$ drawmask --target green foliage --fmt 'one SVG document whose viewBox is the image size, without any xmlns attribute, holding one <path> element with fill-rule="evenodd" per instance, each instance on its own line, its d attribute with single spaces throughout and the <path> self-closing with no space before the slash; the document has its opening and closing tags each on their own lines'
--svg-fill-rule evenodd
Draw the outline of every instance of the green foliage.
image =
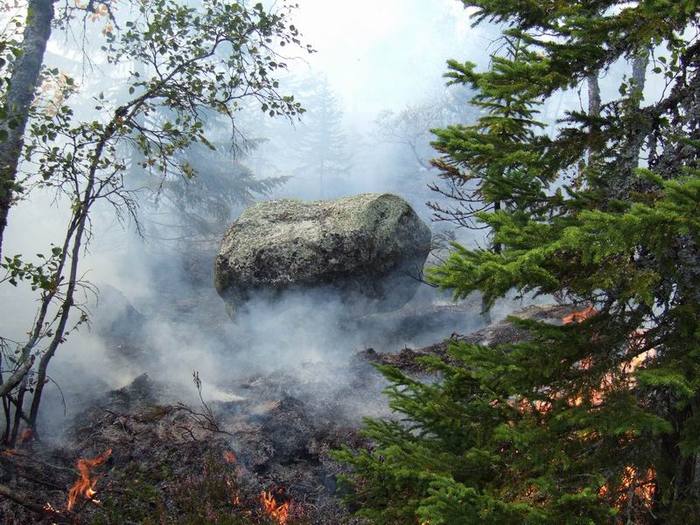
<svg viewBox="0 0 700 525">
<path fill-rule="evenodd" d="M 477 73 L 473 65 L 449 62 L 451 81 L 469 84 L 480 92 L 473 101 L 486 111 L 476 125 L 435 130 L 443 176 L 469 186 L 483 207 L 470 215 L 493 236 L 490 250 L 456 246 L 447 261 L 429 271 L 429 279 L 461 298 L 480 290 L 487 306 L 510 291 L 553 294 L 585 309 L 586 315 L 560 326 L 540 322 L 511 320 L 531 334 L 527 341 L 493 347 L 456 343 L 450 349 L 451 361 L 428 360 L 438 379 L 428 384 L 390 368 L 380 368 L 390 383 L 387 393 L 398 420 L 368 420 L 365 431 L 375 444 L 368 450 L 342 449 L 337 456 L 352 466 L 350 498 L 371 522 L 383 524 L 539 523 L 687 523 L 696 519 L 700 490 L 696 469 L 700 455 L 700 152 L 697 139 L 698 62 L 700 46 L 682 36 L 698 29 L 697 2 L 514 2 L 502 1 L 463 2 L 477 9 L 477 20 L 507 22 L 506 55 L 494 57 L 489 72 Z M 642 97 L 631 81 L 624 81 L 620 98 L 603 103 L 599 115 L 569 112 L 553 138 L 542 135 L 534 114 L 555 90 L 579 85 L 596 72 L 652 46 L 664 59 L 653 65 L 669 84 L 661 99 L 641 108 Z"/>
<path fill-rule="evenodd" d="M 478 213 L 487 210 L 499 209 L 503 206 L 533 206 L 544 198 L 542 184 L 552 180 L 556 173 L 545 161 L 544 157 L 549 141 L 546 137 L 536 136 L 535 130 L 544 126 L 536 120 L 538 95 L 533 88 L 534 80 L 543 74 L 540 56 L 526 49 L 522 42 L 509 40 L 505 41 L 506 56 L 494 56 L 492 70 L 483 74 L 475 73 L 473 63 L 462 64 L 454 60 L 448 61 L 450 83 L 468 85 L 477 91 L 471 103 L 482 111 L 477 123 L 469 126 L 455 125 L 433 131 L 436 138 L 432 146 L 443 155 L 432 164 L 440 170 L 440 177 L 454 189 L 450 191 L 435 189 L 457 201 L 455 209 L 443 211 L 443 215 L 451 216 L 460 226 L 473 226 Z"/>
<path fill-rule="evenodd" d="M 44 291 L 49 291 L 56 288 L 55 275 L 59 265 L 62 253 L 62 248 L 53 246 L 52 248 L 51 255 L 47 257 L 43 254 L 36 254 L 37 259 L 41 262 L 36 263 L 24 261 L 21 255 L 16 255 L 12 257 L 5 257 L 5 261 L 0 265 L 7 273 L 0 279 L 0 283 L 7 281 L 11 285 L 16 286 L 22 281 L 29 282 L 32 291 L 40 289 Z"/>
</svg>

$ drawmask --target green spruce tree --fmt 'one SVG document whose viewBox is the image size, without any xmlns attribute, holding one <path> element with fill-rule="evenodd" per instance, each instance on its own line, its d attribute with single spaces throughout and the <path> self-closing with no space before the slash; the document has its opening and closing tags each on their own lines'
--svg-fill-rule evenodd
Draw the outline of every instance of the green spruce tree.
<svg viewBox="0 0 700 525">
<path fill-rule="evenodd" d="M 471 215 L 491 232 L 492 245 L 485 250 L 458 246 L 446 262 L 429 273 L 434 282 L 462 297 L 480 290 L 487 306 L 510 291 L 558 294 L 583 312 L 560 326 L 532 321 L 513 321 L 531 332 L 527 341 L 494 347 L 460 343 L 451 346 L 449 362 L 432 357 L 425 362 L 439 374 L 438 382 L 424 382 L 385 366 L 390 404 L 400 418 L 368 421 L 365 431 L 374 443 L 370 450 L 344 450 L 337 455 L 351 466 L 352 499 L 370 522 L 387 524 L 548 523 L 693 523 L 700 509 L 700 176 L 698 162 L 700 142 L 700 43 L 687 37 L 698 30 L 698 1 L 580 2 L 463 1 L 476 10 L 476 20 L 504 23 L 511 53 L 494 58 L 489 72 L 477 73 L 473 65 L 450 63 L 452 81 L 470 84 L 480 92 L 475 101 L 488 111 L 475 126 L 436 130 L 439 168 L 472 186 L 484 209 Z M 568 113 L 554 138 L 545 137 L 534 118 L 537 107 L 559 90 L 582 86 L 622 59 L 637 63 L 633 74 L 621 84 L 619 98 L 601 102 L 595 113 Z M 639 64 L 651 49 L 651 72 L 667 85 L 661 96 L 644 104 Z"/>
<path fill-rule="evenodd" d="M 530 88 L 542 69 L 538 56 L 527 49 L 521 38 L 504 37 L 504 55 L 492 57 L 492 70 L 478 75 L 474 70 L 474 64 L 465 64 L 452 60 L 448 62 L 450 84 L 470 85 L 478 90 L 471 103 L 482 111 L 482 115 L 474 125 L 455 125 L 433 131 L 436 137 L 433 147 L 443 155 L 431 162 L 439 171 L 440 182 L 432 185 L 432 189 L 452 201 L 454 206 L 436 202 L 430 204 L 438 219 L 451 221 L 460 226 L 478 229 L 478 213 L 485 211 L 498 211 L 503 206 L 519 205 L 523 208 L 528 207 L 542 188 L 540 181 L 550 181 L 554 175 L 541 160 L 541 151 L 549 142 L 547 138 L 536 134 L 537 130 L 544 127 L 536 118 L 539 93 Z M 503 83 L 503 78 L 513 79 Z"/>
</svg>

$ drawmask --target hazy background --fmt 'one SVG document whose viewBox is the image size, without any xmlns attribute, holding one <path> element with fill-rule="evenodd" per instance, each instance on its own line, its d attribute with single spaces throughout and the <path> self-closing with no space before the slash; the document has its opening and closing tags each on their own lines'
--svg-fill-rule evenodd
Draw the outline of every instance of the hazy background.
<svg viewBox="0 0 700 525">
<path fill-rule="evenodd" d="M 251 195 L 257 199 L 289 197 L 305 199 L 329 198 L 368 191 L 397 193 L 407 199 L 428 223 L 432 215 L 424 203 L 435 196 L 425 187 L 436 178 L 430 166 L 429 128 L 454 123 L 469 123 L 477 117 L 466 89 L 444 87 L 445 60 L 452 58 L 486 67 L 498 29 L 490 26 L 473 29 L 461 4 L 455 0 L 299 0 L 295 18 L 306 42 L 318 51 L 312 55 L 289 57 L 290 70 L 282 87 L 298 97 L 308 110 L 302 121 L 272 120 L 254 108 L 241 112 L 237 127 L 242 134 L 236 148 L 216 160 L 201 159 L 201 181 L 214 172 L 271 181 L 269 191 Z M 191 231 L 191 216 L 183 216 L 176 197 L 155 197 L 142 173 L 133 175 L 134 188 L 140 187 L 142 235 L 137 235 L 132 221 L 117 221 L 111 208 L 98 209 L 94 219 L 94 235 L 82 263 L 83 275 L 101 289 L 101 298 L 85 297 L 95 315 L 92 329 L 73 334 L 57 353 L 52 375 L 70 401 L 72 394 L 121 386 L 144 370 L 181 385 L 189 385 L 193 368 L 199 370 L 211 397 L 225 398 L 230 378 L 279 368 L 312 367 L 382 342 L 379 334 L 347 334 L 338 330 L 339 305 L 328 297 L 322 308 L 310 298 L 294 297 L 275 305 L 263 304 L 253 308 L 250 315 L 232 324 L 211 284 L 212 259 L 220 235 L 248 202 L 229 202 L 222 215 L 207 220 L 200 230 Z M 46 192 L 36 192 L 12 210 L 4 248 L 5 255 L 41 253 L 60 240 L 67 216 L 65 202 Z M 69 72 L 78 79 L 83 91 L 74 101 L 78 117 L 91 114 L 90 95 L 105 89 L 119 97 L 121 72 L 108 70 L 98 54 L 90 57 L 95 64 L 87 70 L 73 39 L 56 30 L 50 43 L 47 62 Z M 0 333 L 21 341 L 35 312 L 34 296 L 27 288 L 0 287 Z M 571 91 L 553 96 L 541 114 L 553 134 L 556 120 L 568 110 L 585 107 L 585 96 Z M 476 300 L 472 315 L 465 317 L 462 327 L 448 326 L 417 339 L 393 340 L 384 352 L 438 340 L 453 332 L 473 329 L 481 323 Z M 452 234 L 464 243 L 480 240 L 469 231 L 456 231 L 444 223 L 431 225 L 435 233 Z M 449 298 L 424 286 L 417 300 L 436 304 L 449 302 Z M 603 96 L 616 90 L 622 73 L 606 75 L 602 81 Z M 126 349 L 103 336 L 112 329 L 118 337 L 132 336 L 135 348 Z M 225 144 L 228 135 L 211 122 L 209 130 Z M 52 387 L 54 412 L 62 412 L 57 388 Z M 502 317 L 513 305 L 507 301 L 495 317 Z M 174 189 L 185 193 L 176 181 L 169 182 Z M 99 26 L 90 37 L 99 40 Z"/>
</svg>

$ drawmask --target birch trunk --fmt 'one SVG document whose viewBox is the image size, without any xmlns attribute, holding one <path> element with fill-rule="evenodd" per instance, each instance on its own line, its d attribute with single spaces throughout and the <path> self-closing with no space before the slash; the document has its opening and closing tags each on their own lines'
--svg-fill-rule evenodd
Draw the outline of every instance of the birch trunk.
<svg viewBox="0 0 700 525">
<path fill-rule="evenodd" d="M 4 103 L 7 108 L 7 118 L 0 128 L 7 134 L 0 143 L 0 258 L 1 260 L 4 231 L 6 227 L 9 210 L 12 204 L 19 161 L 22 151 L 24 135 L 28 119 L 29 110 L 39 84 L 41 70 L 47 43 L 51 33 L 51 26 L 54 16 L 54 0 L 29 0 L 26 20 L 21 47 L 22 52 L 14 65 Z"/>
</svg>

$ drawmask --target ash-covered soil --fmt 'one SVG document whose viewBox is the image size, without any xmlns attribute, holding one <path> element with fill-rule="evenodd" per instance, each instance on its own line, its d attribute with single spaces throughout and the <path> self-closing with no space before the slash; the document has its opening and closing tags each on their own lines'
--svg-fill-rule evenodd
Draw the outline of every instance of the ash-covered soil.
<svg viewBox="0 0 700 525">
<path fill-rule="evenodd" d="M 158 383 L 144 374 L 122 389 L 109 392 L 76 417 L 59 446 L 29 438 L 17 448 L 0 454 L 3 479 L 35 509 L 5 499 L 0 506 L 1 523 L 19 524 L 43 522 L 35 510 L 45 506 L 44 522 L 124 524 L 142 523 L 354 523 L 339 500 L 338 476 L 342 469 L 331 458 L 329 452 L 345 443 L 362 444 L 362 439 L 358 434 L 359 420 L 352 415 L 353 404 L 379 400 L 378 378 L 365 363 L 358 364 L 366 383 L 351 385 L 355 393 L 326 390 L 329 396 L 320 395 L 323 385 L 314 385 L 314 392 L 296 376 L 277 374 L 249 378 L 236 384 L 235 400 L 185 405 L 170 398 L 168 385 Z M 75 465 L 80 458 L 93 458 L 110 451 L 108 460 L 90 470 L 96 492 L 94 498 L 79 497 L 76 506 L 67 511 L 67 493 L 78 477 Z M 279 520 L 264 511 L 262 496 L 273 497 L 273 505 L 287 507 L 286 520 Z M 356 392 L 367 392 L 365 400 Z"/>
<path fill-rule="evenodd" d="M 300 369 L 235 379 L 227 386 L 228 398 L 223 401 L 180 403 L 169 386 L 142 374 L 127 386 L 94 399 L 77 415 L 57 442 L 25 435 L 16 449 L 0 452 L 1 482 L 12 488 L 11 500 L 6 494 L 0 503 L 0 522 L 7 524 L 50 523 L 121 524 L 337 524 L 360 524 L 343 505 L 342 467 L 333 460 L 330 452 L 344 444 L 371 446 L 359 433 L 362 416 L 390 416 L 382 392 L 385 382 L 372 363 L 393 365 L 408 373 L 425 374 L 418 357 L 430 355 L 448 358 L 447 348 L 454 339 L 489 345 L 521 340 L 527 335 L 505 320 L 466 336 L 458 334 L 429 347 L 380 353 L 372 349 L 362 350 L 341 365 L 301 364 Z M 92 497 L 82 492 L 68 511 L 66 497 L 79 476 L 75 465 L 81 458 L 89 460 L 102 455 L 105 461 L 87 470 Z M 571 307 L 528 307 L 518 316 L 558 322 Z M 208 388 L 194 377 L 193 392 Z"/>
</svg>

